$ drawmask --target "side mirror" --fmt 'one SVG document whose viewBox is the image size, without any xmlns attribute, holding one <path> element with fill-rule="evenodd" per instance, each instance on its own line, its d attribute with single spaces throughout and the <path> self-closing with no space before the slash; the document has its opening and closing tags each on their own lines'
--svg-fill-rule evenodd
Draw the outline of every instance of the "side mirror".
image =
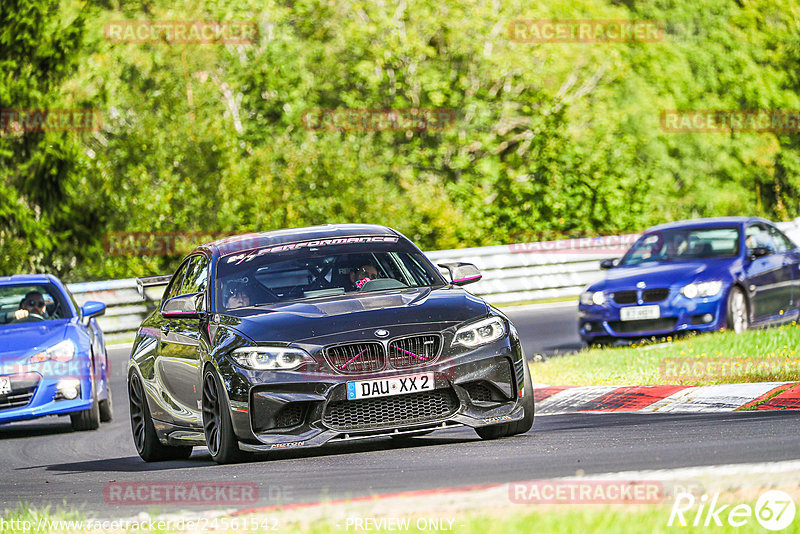
<svg viewBox="0 0 800 534">
<path fill-rule="evenodd" d="M 106 304 L 101 302 L 95 301 L 87 301 L 81 308 L 81 312 L 84 319 L 88 319 L 99 316 L 104 315 L 106 310 Z"/>
<path fill-rule="evenodd" d="M 770 255 L 773 252 L 769 248 L 765 247 L 755 247 L 749 251 L 749 255 L 751 259 L 755 259 Z"/>
<path fill-rule="evenodd" d="M 619 259 L 615 258 L 613 259 L 606 259 L 601 261 L 600 264 L 600 268 L 604 270 L 606 270 L 610 269 L 614 267 L 618 264 L 619 260 Z"/>
<path fill-rule="evenodd" d="M 461 286 L 478 281 L 483 277 L 478 269 L 474 264 L 459 262 L 449 263 L 439 264 L 439 266 L 448 270 L 451 282 L 451 284 Z"/>
<path fill-rule="evenodd" d="M 198 318 L 202 314 L 204 297 L 202 293 L 193 293 L 174 297 L 165 301 L 161 311 L 162 316 L 168 318 Z"/>
</svg>

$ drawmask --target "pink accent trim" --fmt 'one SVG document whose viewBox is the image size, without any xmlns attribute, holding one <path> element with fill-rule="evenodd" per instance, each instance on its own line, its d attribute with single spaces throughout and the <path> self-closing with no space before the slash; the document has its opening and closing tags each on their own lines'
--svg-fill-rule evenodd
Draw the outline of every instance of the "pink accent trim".
<svg viewBox="0 0 800 534">
<path fill-rule="evenodd" d="M 395 346 L 391 347 L 397 350 L 413 356 L 423 361 L 427 361 L 428 358 L 425 358 L 418 355 L 414 353 Z"/>
<path fill-rule="evenodd" d="M 461 278 L 452 280 L 452 283 L 462 282 L 472 280 L 483 278 L 481 274 L 480 274 L 469 277 Z"/>
<path fill-rule="evenodd" d="M 356 285 L 358 289 L 361 289 L 363 285 L 367 282 L 371 280 L 371 278 L 367 277 L 357 281 L 355 285 Z"/>
<path fill-rule="evenodd" d="M 360 352 L 340 367 L 340 369 L 344 369 L 362 354 L 368 350 L 366 348 Z"/>
</svg>

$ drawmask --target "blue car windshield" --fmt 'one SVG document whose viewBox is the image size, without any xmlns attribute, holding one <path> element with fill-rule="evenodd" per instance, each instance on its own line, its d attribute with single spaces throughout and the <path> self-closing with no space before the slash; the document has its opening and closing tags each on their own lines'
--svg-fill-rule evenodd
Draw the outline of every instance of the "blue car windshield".
<svg viewBox="0 0 800 534">
<path fill-rule="evenodd" d="M 633 245 L 618 264 L 624 266 L 633 266 L 642 264 L 717 258 L 731 258 L 738 255 L 740 247 L 740 230 L 735 227 L 721 227 L 717 228 L 681 228 L 651 232 L 644 235 Z"/>
<path fill-rule="evenodd" d="M 438 271 L 416 250 L 393 238 L 391 242 L 326 244 L 330 242 L 384 239 L 384 237 L 327 240 L 255 250 L 241 255 L 223 257 L 218 261 L 215 288 L 217 309 L 225 310 L 292 301 L 415 287 L 442 285 L 445 283 Z"/>
<path fill-rule="evenodd" d="M 60 292 L 52 284 L 16 284 L 14 285 L 0 285 L 0 328 L 11 325 L 67 318 L 71 317 L 71 312 Z"/>
</svg>

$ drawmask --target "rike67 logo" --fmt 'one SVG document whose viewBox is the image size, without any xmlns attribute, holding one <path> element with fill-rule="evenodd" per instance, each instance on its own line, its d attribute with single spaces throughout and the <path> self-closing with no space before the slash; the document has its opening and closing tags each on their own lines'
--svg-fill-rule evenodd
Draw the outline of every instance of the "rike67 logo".
<svg viewBox="0 0 800 534">
<path fill-rule="evenodd" d="M 740 527 L 752 523 L 753 518 L 764 528 L 771 531 L 782 531 L 792 524 L 796 511 L 795 504 L 791 496 L 781 490 L 771 490 L 762 494 L 757 500 L 754 508 L 746 504 L 731 505 L 719 503 L 719 493 L 714 493 L 710 500 L 706 493 L 698 498 L 689 493 L 681 493 L 677 494 L 669 517 L 668 526 L 675 526 L 686 527 L 689 523 L 693 526 L 717 526 L 722 527 L 725 523 L 732 527 Z"/>
</svg>

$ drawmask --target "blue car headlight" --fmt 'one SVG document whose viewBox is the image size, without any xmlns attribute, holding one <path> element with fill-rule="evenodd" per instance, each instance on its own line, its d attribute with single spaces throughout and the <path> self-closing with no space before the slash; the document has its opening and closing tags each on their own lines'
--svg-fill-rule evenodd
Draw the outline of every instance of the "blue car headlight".
<svg viewBox="0 0 800 534">
<path fill-rule="evenodd" d="M 700 297 L 712 297 L 718 294 L 722 290 L 723 282 L 719 280 L 711 281 L 688 284 L 682 288 L 681 293 L 686 297 L 692 299 Z"/>
<path fill-rule="evenodd" d="M 291 370 L 297 368 L 303 363 L 313 363 L 314 361 L 309 354 L 300 349 L 287 347 L 252 346 L 235 349 L 231 354 L 232 359 L 242 366 L 254 370 Z"/>
<path fill-rule="evenodd" d="M 605 295 L 603 291 L 587 291 L 582 293 L 580 297 L 580 304 L 585 305 L 601 305 L 605 304 L 606 300 Z"/>
<path fill-rule="evenodd" d="M 491 317 L 465 326 L 458 329 L 455 334 L 451 345 L 461 345 L 468 348 L 472 348 L 499 340 L 506 334 L 506 329 L 504 321 L 498 317 Z"/>
<path fill-rule="evenodd" d="M 71 361 L 76 352 L 76 348 L 74 342 L 70 340 L 64 340 L 30 357 L 29 363 L 35 363 L 47 361 L 64 362 Z"/>
</svg>

